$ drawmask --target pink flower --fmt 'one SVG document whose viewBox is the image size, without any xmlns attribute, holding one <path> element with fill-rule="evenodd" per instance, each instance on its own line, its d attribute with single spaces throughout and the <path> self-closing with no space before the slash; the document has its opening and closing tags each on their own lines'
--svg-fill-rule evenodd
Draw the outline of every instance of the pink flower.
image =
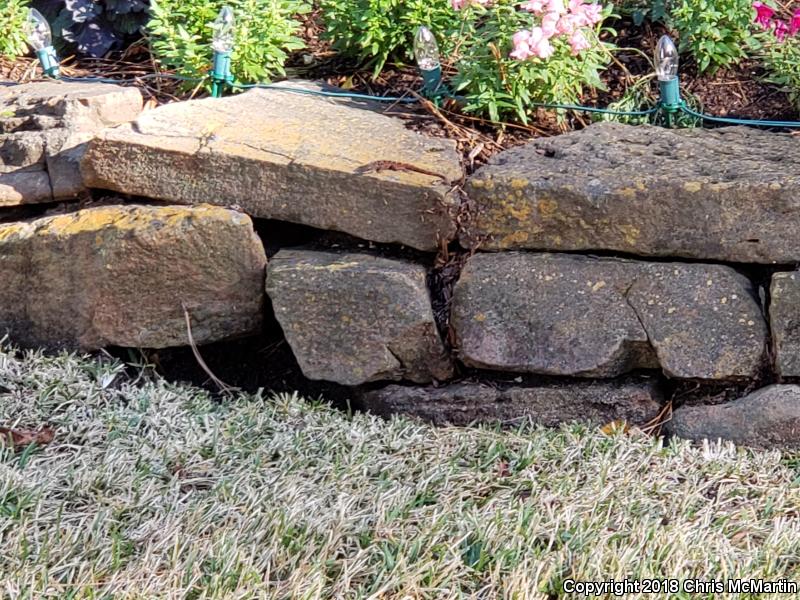
<svg viewBox="0 0 800 600">
<path fill-rule="evenodd" d="M 523 30 L 516 33 L 513 38 L 514 49 L 509 56 L 518 60 L 526 60 L 532 57 L 537 57 L 541 59 L 545 59 L 552 55 L 554 51 L 552 46 L 540 27 L 535 27 L 529 31 Z"/>
<path fill-rule="evenodd" d="M 569 5 L 569 10 L 577 27 L 591 27 L 603 20 L 602 12 L 603 8 L 600 4 L 584 4 L 582 0 L 570 0 Z"/>
<path fill-rule="evenodd" d="M 530 12 L 534 14 L 541 14 L 544 10 L 548 0 L 530 0 L 526 2 L 520 7 L 525 11 Z"/>
<path fill-rule="evenodd" d="M 789 30 L 788 32 L 790 36 L 795 36 L 800 30 L 800 9 L 797 9 L 794 13 L 791 20 L 789 24 Z"/>
<path fill-rule="evenodd" d="M 771 26 L 771 20 L 775 11 L 770 7 L 759 1 L 755 1 L 752 6 L 756 11 L 756 17 L 754 22 L 760 24 L 765 29 L 769 29 Z"/>
<path fill-rule="evenodd" d="M 580 20 L 574 15 L 565 15 L 560 17 L 556 25 L 556 33 L 569 36 L 573 34 L 575 30 L 581 26 Z"/>
<path fill-rule="evenodd" d="M 577 30 L 570 36 L 569 41 L 573 55 L 578 55 L 582 51 L 590 48 L 589 42 L 584 35 L 580 30 Z"/>
<path fill-rule="evenodd" d="M 584 4 L 580 15 L 583 19 L 585 25 L 589 26 L 593 26 L 602 21 L 604 16 L 602 14 L 603 8 L 600 4 L 593 3 L 593 4 Z"/>
<path fill-rule="evenodd" d="M 557 25 L 560 19 L 559 13 L 555 12 L 549 12 L 542 17 L 541 29 L 546 39 L 553 37 L 557 31 Z"/>
<path fill-rule="evenodd" d="M 778 41 L 781 42 L 784 40 L 790 29 L 788 25 L 784 22 L 778 19 L 775 23 L 774 34 Z"/>
<path fill-rule="evenodd" d="M 564 4 L 564 0 L 548 0 L 548 11 L 554 13 L 558 15 L 564 14 L 566 13 L 566 9 Z"/>
<path fill-rule="evenodd" d="M 527 30 L 521 30 L 514 34 L 512 41 L 514 48 L 510 55 L 513 58 L 519 60 L 525 60 L 533 56 L 530 46 L 531 36 L 531 32 Z"/>
<path fill-rule="evenodd" d="M 532 34 L 532 40 L 534 43 L 531 48 L 534 55 L 539 58 L 545 60 L 551 56 L 554 52 L 554 48 L 550 43 L 548 38 L 543 35 L 540 28 L 536 27 L 531 30 Z"/>
</svg>

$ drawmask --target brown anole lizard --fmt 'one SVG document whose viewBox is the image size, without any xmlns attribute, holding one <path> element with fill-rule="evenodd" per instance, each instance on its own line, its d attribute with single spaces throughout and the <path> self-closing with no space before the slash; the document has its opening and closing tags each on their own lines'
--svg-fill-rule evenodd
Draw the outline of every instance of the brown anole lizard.
<svg viewBox="0 0 800 600">
<path fill-rule="evenodd" d="M 367 164 L 357 168 L 355 172 L 361 174 L 369 172 L 378 172 L 387 170 L 392 171 L 399 171 L 414 172 L 438 178 L 450 185 L 450 181 L 443 175 L 411 164 L 386 160 L 378 160 Z"/>
</svg>

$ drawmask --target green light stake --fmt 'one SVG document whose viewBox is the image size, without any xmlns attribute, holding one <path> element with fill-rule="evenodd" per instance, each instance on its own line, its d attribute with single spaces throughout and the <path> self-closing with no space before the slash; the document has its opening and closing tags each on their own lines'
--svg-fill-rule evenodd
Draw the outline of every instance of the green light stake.
<svg viewBox="0 0 800 600">
<path fill-rule="evenodd" d="M 423 80 L 422 93 L 431 98 L 442 95 L 447 92 L 442 85 L 442 72 L 438 44 L 435 37 L 428 27 L 422 26 L 416 30 L 414 41 L 414 55 Z"/>
<path fill-rule="evenodd" d="M 230 53 L 226 52 L 221 52 L 215 51 L 213 58 L 213 66 L 211 74 L 212 82 L 212 97 L 221 97 L 226 86 L 232 82 L 233 78 L 230 67 L 231 63 Z"/>
<path fill-rule="evenodd" d="M 233 77 L 231 71 L 231 54 L 234 44 L 234 12 L 229 6 L 223 6 L 216 20 L 212 26 L 213 31 L 212 46 L 214 52 L 211 76 L 212 82 L 212 97 L 221 97 L 226 86 L 233 82 Z"/>
<path fill-rule="evenodd" d="M 30 8 L 24 26 L 24 30 L 29 44 L 35 51 L 43 71 L 46 76 L 55 78 L 59 78 L 59 61 L 52 43 L 52 33 L 49 24 L 43 15 L 35 9 Z"/>
<path fill-rule="evenodd" d="M 664 35 L 659 40 L 656 48 L 655 57 L 656 74 L 658 79 L 660 92 L 659 107 L 666 114 L 667 126 L 671 126 L 673 114 L 681 110 L 683 103 L 680 94 L 680 87 L 678 75 L 679 55 L 676 47 L 669 36 Z"/>
</svg>

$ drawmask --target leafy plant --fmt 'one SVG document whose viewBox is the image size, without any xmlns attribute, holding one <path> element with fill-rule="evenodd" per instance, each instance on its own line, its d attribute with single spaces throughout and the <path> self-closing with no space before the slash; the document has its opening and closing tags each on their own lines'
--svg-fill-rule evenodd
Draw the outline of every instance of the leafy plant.
<svg viewBox="0 0 800 600">
<path fill-rule="evenodd" d="M 148 0 L 35 0 L 31 3 L 49 19 L 57 45 L 67 46 L 81 54 L 96 57 L 104 56 L 109 50 L 120 47 L 134 36 L 138 35 L 148 18 Z"/>
<path fill-rule="evenodd" d="M 28 49 L 22 27 L 27 15 L 27 2 L 24 0 L 0 0 L 0 55 L 13 57 L 27 53 Z"/>
<path fill-rule="evenodd" d="M 647 18 L 652 22 L 665 22 L 667 19 L 667 0 L 621 0 L 615 7 L 622 16 L 630 16 L 636 26 L 640 26 Z"/>
<path fill-rule="evenodd" d="M 453 84 L 466 98 L 466 111 L 485 113 L 493 120 L 499 120 L 503 115 L 512 114 L 524 122 L 535 108 L 534 103 L 576 103 L 586 87 L 604 89 L 600 74 L 611 60 L 612 45 L 601 41 L 599 35 L 604 18 L 610 14 L 612 8 L 571 0 L 568 7 L 560 0 L 532 0 L 521 5 L 513 0 L 497 0 L 487 7 L 475 1 L 464 7 L 465 14 L 463 40 L 455 59 L 457 74 Z"/>
<path fill-rule="evenodd" d="M 759 47 L 753 32 L 753 13 L 752 0 L 677 0 L 671 6 L 670 15 L 671 23 L 678 30 L 681 51 L 690 51 L 696 60 L 699 70 L 714 72 L 719 68 L 734 64 L 747 57 Z"/>
<path fill-rule="evenodd" d="M 326 36 L 337 50 L 366 61 L 373 66 L 375 75 L 379 73 L 389 58 L 395 56 L 404 59 L 411 59 L 414 33 L 419 26 L 426 25 L 437 34 L 443 53 L 448 53 L 452 48 L 450 34 L 457 31 L 461 20 L 459 14 L 451 8 L 449 0 L 321 0 L 322 16 L 327 30 Z"/>
<path fill-rule="evenodd" d="M 800 111 L 800 38 L 792 36 L 782 40 L 772 39 L 764 39 L 763 52 L 760 58 L 762 64 L 768 73 L 767 80 L 772 83 L 783 87 L 788 94 L 791 101 L 795 106 Z"/>
<path fill-rule="evenodd" d="M 191 0 L 152 0 L 151 5 L 151 18 L 147 25 L 152 53 L 162 65 L 188 77 L 203 77 L 209 69 L 212 58 L 211 40 L 212 36 L 211 26 L 223 6 L 228 5 L 233 9 L 236 19 L 234 48 L 232 52 L 232 71 L 237 80 L 243 82 L 267 81 L 276 75 L 284 75 L 284 64 L 290 52 L 304 47 L 303 41 L 296 35 L 300 25 L 295 16 L 309 11 L 309 6 L 301 0 Z"/>
</svg>

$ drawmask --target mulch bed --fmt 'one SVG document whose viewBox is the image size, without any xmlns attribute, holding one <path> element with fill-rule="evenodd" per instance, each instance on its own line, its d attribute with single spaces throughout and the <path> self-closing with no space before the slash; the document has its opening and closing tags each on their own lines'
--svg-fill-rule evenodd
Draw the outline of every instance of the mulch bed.
<svg viewBox="0 0 800 600">
<path fill-rule="evenodd" d="M 463 156 L 467 172 L 471 172 L 499 151 L 525 142 L 533 137 L 555 135 L 586 126 L 592 121 L 587 114 L 570 113 L 559 122 L 552 111 L 539 110 L 528 126 L 515 123 L 493 123 L 479 117 L 462 113 L 453 100 L 437 106 L 422 99 L 420 103 L 411 107 L 387 106 L 387 113 L 407 121 L 410 128 L 432 135 L 456 140 Z M 712 76 L 698 74 L 695 66 L 689 62 L 681 66 L 682 91 L 708 114 L 756 119 L 797 120 L 799 114 L 783 91 L 763 81 L 764 73 L 753 63 L 744 63 L 734 68 L 721 70 Z M 287 64 L 287 76 L 291 78 L 317 79 L 359 93 L 399 96 L 415 95 L 422 84 L 414 65 L 391 64 L 375 79 L 371 69 L 337 54 L 322 37 L 323 31 L 318 12 L 305 15 L 301 32 L 308 47 L 294 54 Z M 66 58 L 62 72 L 77 77 L 101 77 L 133 81 L 141 90 L 147 102 L 153 105 L 205 95 L 203 89 L 183 89 L 179 82 L 167 79 L 135 79 L 159 71 L 143 40 L 120 52 L 112 53 L 104 59 Z M 616 56 L 617 60 L 604 74 L 607 91 L 589 91 L 582 101 L 586 105 L 606 106 L 620 98 L 632 81 L 653 71 L 649 61 L 639 53 L 620 51 Z M 649 56 L 664 29 L 647 23 L 637 27 L 624 20 L 612 24 L 618 34 L 614 41 L 620 48 L 637 48 Z M 29 81 L 36 76 L 36 61 L 30 57 L 14 60 L 0 59 L 0 80 Z M 653 81 L 649 91 L 655 98 L 656 86 Z"/>
</svg>

